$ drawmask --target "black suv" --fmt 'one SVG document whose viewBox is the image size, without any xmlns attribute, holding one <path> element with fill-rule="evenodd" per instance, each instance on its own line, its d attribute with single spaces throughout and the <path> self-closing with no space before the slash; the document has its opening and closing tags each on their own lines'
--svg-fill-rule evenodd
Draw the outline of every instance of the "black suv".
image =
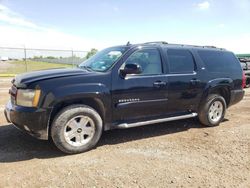
<svg viewBox="0 0 250 188">
<path fill-rule="evenodd" d="M 76 69 L 58 69 L 39 71 L 18 75 L 12 81 L 13 85 L 9 91 L 11 98 L 6 106 L 5 113 L 6 119 L 20 129 L 40 139 L 47 139 L 51 138 L 57 147 L 65 153 L 77 153 L 89 150 L 95 146 L 100 138 L 103 131 L 114 129 L 121 129 L 188 118 L 198 117 L 202 125 L 217 126 L 223 119 L 227 108 L 243 99 L 245 81 L 243 77 L 243 72 L 239 61 L 233 53 L 225 50 L 213 47 L 170 44 L 163 42 L 152 42 L 133 45 L 129 44 L 105 49 L 84 62 Z"/>
</svg>

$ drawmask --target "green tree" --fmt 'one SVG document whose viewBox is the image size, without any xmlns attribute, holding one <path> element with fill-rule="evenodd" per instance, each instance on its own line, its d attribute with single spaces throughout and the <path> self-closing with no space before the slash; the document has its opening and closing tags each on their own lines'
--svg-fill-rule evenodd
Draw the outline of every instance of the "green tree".
<svg viewBox="0 0 250 188">
<path fill-rule="evenodd" d="M 86 59 L 88 59 L 92 56 L 96 54 L 98 51 L 97 49 L 93 48 L 92 47 L 91 51 L 88 52 L 86 56 Z"/>
<path fill-rule="evenodd" d="M 51 56 L 47 56 L 47 59 L 56 59 L 56 57 Z"/>
</svg>

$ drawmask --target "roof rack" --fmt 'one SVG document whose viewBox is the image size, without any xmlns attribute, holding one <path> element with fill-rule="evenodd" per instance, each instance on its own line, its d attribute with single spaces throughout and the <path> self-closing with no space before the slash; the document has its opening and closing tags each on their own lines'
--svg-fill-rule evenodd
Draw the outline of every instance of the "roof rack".
<svg viewBox="0 0 250 188">
<path fill-rule="evenodd" d="M 168 44 L 168 42 L 162 41 L 154 41 L 152 42 L 147 42 L 142 44 Z"/>
<path fill-rule="evenodd" d="M 218 47 L 212 46 L 203 46 L 203 48 L 216 48 Z"/>
<path fill-rule="evenodd" d="M 177 44 L 171 43 L 168 45 L 173 45 L 185 47 L 186 46 L 190 47 L 194 47 L 207 48 L 212 48 L 219 49 L 217 47 L 213 46 L 204 46 L 196 45 L 182 44 Z"/>
<path fill-rule="evenodd" d="M 204 47 L 202 46 L 196 45 L 182 44 L 170 43 L 167 45 L 172 45 L 186 47 L 184 46 L 195 47 Z"/>
<path fill-rule="evenodd" d="M 227 50 L 223 48 L 218 48 L 215 46 L 206 46 L 194 45 L 180 44 L 168 44 L 171 45 L 176 45 L 184 47 L 186 46 L 191 47 L 205 48 L 210 48 L 222 50 Z"/>
<path fill-rule="evenodd" d="M 203 46 L 203 48 L 212 48 L 220 50 L 227 50 L 224 48 L 219 48 L 215 46 Z"/>
<path fill-rule="evenodd" d="M 183 47 L 187 46 L 185 47 L 190 47 L 205 48 L 210 48 L 222 50 L 226 50 L 223 48 L 218 48 L 215 46 L 205 46 L 195 45 L 181 44 L 168 43 L 164 41 L 157 41 L 153 42 L 147 42 L 142 44 L 161 44 L 174 45 Z"/>
</svg>

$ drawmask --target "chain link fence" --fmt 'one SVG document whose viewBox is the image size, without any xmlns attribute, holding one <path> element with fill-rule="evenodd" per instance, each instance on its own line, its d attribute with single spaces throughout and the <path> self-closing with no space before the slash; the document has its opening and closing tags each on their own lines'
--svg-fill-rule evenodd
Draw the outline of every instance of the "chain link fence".
<svg viewBox="0 0 250 188">
<path fill-rule="evenodd" d="M 74 68 L 86 59 L 87 51 L 69 50 L 62 50 L 42 49 L 22 48 L 0 47 L 0 74 L 17 74 L 37 70 L 56 68 L 70 67 Z"/>
</svg>

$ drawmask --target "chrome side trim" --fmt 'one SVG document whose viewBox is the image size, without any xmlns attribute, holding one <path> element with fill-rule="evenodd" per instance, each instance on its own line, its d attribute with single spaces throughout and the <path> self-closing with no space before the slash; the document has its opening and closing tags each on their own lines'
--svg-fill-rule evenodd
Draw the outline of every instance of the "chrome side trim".
<svg viewBox="0 0 250 188">
<path fill-rule="evenodd" d="M 118 108 L 130 105 L 136 105 L 148 103 L 164 102 L 168 101 L 168 100 L 166 97 L 165 99 L 161 99 L 149 100 L 133 101 L 129 102 L 121 102 L 116 105 Z"/>
<path fill-rule="evenodd" d="M 141 126 L 146 125 L 158 123 L 171 121 L 184 119 L 196 117 L 199 114 L 195 113 L 193 113 L 189 114 L 180 116 L 170 117 L 168 118 L 158 119 L 146 121 L 133 123 L 128 124 L 126 123 L 120 124 L 116 127 L 120 129 L 124 129 L 128 128 Z"/>
</svg>

